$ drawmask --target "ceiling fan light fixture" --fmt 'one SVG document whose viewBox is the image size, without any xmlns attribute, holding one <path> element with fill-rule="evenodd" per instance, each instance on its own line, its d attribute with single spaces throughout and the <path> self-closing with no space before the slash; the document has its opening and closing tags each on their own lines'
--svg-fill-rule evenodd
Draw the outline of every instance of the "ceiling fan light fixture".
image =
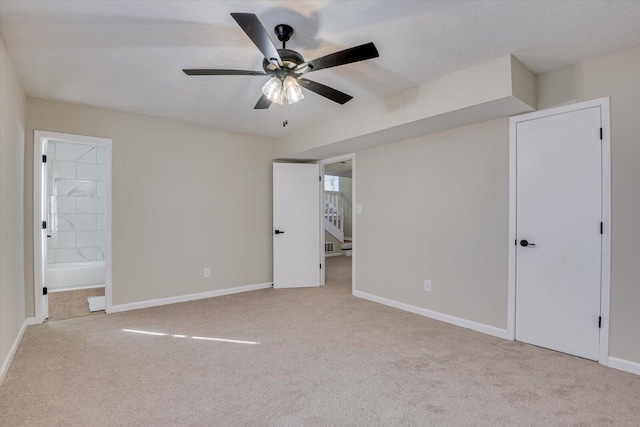
<svg viewBox="0 0 640 427">
<path fill-rule="evenodd" d="M 304 95 L 300 86 L 297 80 L 291 76 L 287 76 L 284 80 L 283 85 L 283 89 L 284 95 L 288 102 L 288 104 L 292 104 L 304 99 Z"/>
<path fill-rule="evenodd" d="M 262 88 L 263 93 L 271 102 L 279 104 L 283 104 L 283 88 L 282 81 L 276 77 L 272 77 Z"/>
</svg>

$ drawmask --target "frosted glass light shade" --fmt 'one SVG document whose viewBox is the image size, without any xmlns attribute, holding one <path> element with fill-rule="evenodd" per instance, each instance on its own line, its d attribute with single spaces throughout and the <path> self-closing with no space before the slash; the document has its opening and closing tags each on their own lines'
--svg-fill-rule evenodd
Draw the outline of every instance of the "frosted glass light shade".
<svg viewBox="0 0 640 427">
<path fill-rule="evenodd" d="M 263 86 L 262 90 L 263 94 L 273 103 L 282 104 L 283 102 L 283 97 L 282 82 L 277 77 L 273 77 Z"/>
<path fill-rule="evenodd" d="M 304 99 L 304 94 L 303 96 L 302 90 L 298 83 L 296 79 L 288 75 L 283 82 L 283 87 L 284 95 L 290 105 Z"/>
</svg>

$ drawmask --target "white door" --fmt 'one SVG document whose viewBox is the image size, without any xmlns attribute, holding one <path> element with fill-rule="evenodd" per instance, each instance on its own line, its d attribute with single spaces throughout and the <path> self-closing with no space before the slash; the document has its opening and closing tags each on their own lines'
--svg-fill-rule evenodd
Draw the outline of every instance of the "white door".
<svg viewBox="0 0 640 427">
<path fill-rule="evenodd" d="M 273 168 L 273 226 L 274 288 L 308 287 L 320 286 L 320 244 L 320 170 L 318 164 L 274 163 Z"/>
<path fill-rule="evenodd" d="M 601 122 L 600 106 L 517 123 L 516 134 L 517 165 L 516 264 L 516 340 L 598 361 L 601 275 L 602 160 L 600 132 Z"/>
<path fill-rule="evenodd" d="M 51 162 L 44 157 L 40 166 L 42 167 L 41 198 L 41 202 L 42 210 L 40 218 L 36 218 L 36 223 L 43 222 L 39 231 L 41 241 L 42 255 L 42 264 L 40 267 L 43 280 L 43 286 L 40 290 L 40 294 L 42 299 L 43 314 L 43 319 L 49 319 L 48 294 L 43 291 L 47 287 L 48 279 L 48 247 L 50 232 L 53 225 L 53 215 L 51 215 L 49 203 L 50 200 L 49 176 Z M 42 152 L 47 156 L 49 144 L 47 139 L 42 140 Z"/>
</svg>

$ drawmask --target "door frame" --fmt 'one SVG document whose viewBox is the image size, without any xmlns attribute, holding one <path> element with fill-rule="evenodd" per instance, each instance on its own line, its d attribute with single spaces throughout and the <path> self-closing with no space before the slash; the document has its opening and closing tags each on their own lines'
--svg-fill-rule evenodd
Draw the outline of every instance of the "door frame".
<svg viewBox="0 0 640 427">
<path fill-rule="evenodd" d="M 602 238 L 601 263 L 601 284 L 600 307 L 601 323 L 599 343 L 599 354 L 598 363 L 608 367 L 610 292 L 611 260 L 611 145 L 610 132 L 610 104 L 609 97 L 592 100 L 516 116 L 510 118 L 509 139 L 509 247 L 507 333 L 508 339 L 515 340 L 516 293 L 516 247 L 514 243 L 517 238 L 516 232 L 517 172 L 517 140 L 516 125 L 521 122 L 577 111 L 600 106 L 601 118 L 601 126 L 603 130 L 602 144 L 602 220 L 604 224 Z"/>
<path fill-rule="evenodd" d="M 356 153 L 342 155 L 317 161 L 320 167 L 322 182 L 320 193 L 320 212 L 321 242 L 319 250 L 323 266 L 326 267 L 326 259 L 324 249 L 325 240 L 324 219 L 324 171 L 325 165 L 341 162 L 342 161 L 351 160 L 352 164 L 352 216 L 351 214 L 352 227 L 352 294 L 355 290 L 356 278 L 356 261 L 357 231 L 357 211 L 356 207 L 357 203 L 356 186 Z M 326 268 L 321 268 L 321 285 L 325 285 L 325 274 Z"/>
<path fill-rule="evenodd" d="M 44 182 L 42 156 L 46 154 L 43 149 L 46 141 L 51 140 L 72 143 L 77 143 L 96 146 L 105 148 L 105 287 L 105 295 L 106 313 L 111 313 L 112 309 L 112 201 L 111 189 L 112 185 L 111 179 L 112 173 L 112 139 L 36 130 L 34 134 L 33 214 L 34 272 L 34 296 L 35 318 L 37 323 L 42 323 L 44 319 L 44 298 L 42 298 L 42 289 L 44 285 L 44 264 L 46 257 L 42 243 L 42 236 L 41 217 L 43 209 Z"/>
</svg>

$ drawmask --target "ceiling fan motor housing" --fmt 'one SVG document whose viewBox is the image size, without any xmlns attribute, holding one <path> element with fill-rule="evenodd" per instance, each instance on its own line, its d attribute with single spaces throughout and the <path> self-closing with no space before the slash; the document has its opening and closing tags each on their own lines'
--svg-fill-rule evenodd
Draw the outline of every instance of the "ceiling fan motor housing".
<svg viewBox="0 0 640 427">
<path fill-rule="evenodd" d="M 275 66 L 265 59 L 263 61 L 263 68 L 265 73 L 279 77 L 283 78 L 287 76 L 292 74 L 293 69 L 298 65 L 304 63 L 304 59 L 301 54 L 295 51 L 288 49 L 277 49 L 278 53 L 282 59 L 283 65 L 282 69 L 278 70 Z"/>
</svg>

